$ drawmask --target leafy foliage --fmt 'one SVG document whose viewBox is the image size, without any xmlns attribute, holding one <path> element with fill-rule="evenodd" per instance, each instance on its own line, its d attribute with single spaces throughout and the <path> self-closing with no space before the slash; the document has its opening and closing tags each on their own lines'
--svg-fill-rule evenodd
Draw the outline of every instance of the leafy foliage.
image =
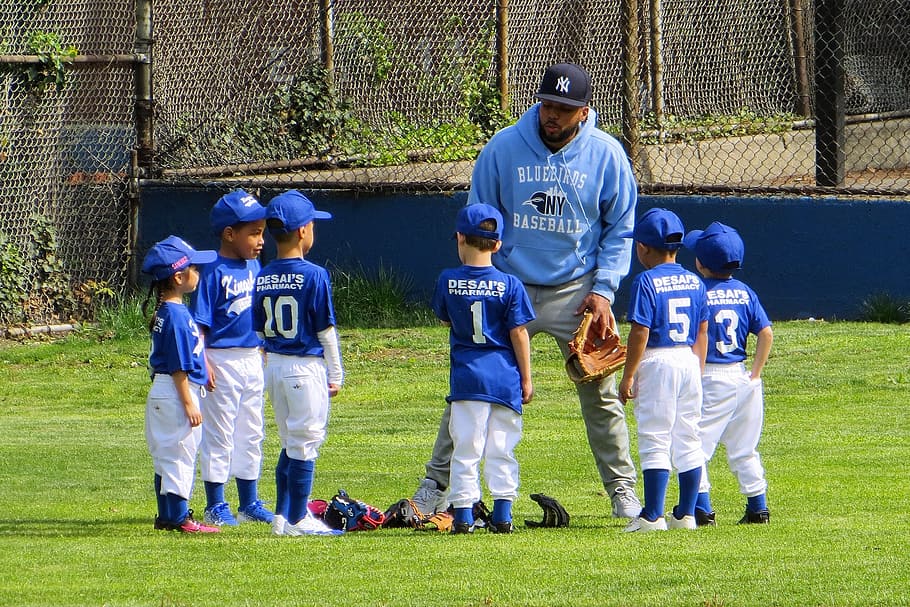
<svg viewBox="0 0 910 607">
<path fill-rule="evenodd" d="M 79 52 L 74 45 L 64 46 L 57 33 L 37 30 L 30 33 L 26 45 L 28 52 L 37 56 L 40 64 L 6 64 L 3 70 L 16 74 L 19 80 L 29 93 L 36 98 L 42 97 L 48 88 L 52 85 L 59 91 L 64 88 L 66 81 L 66 73 L 65 68 L 66 62 L 73 59 Z"/>
<path fill-rule="evenodd" d="M 21 322 L 23 313 L 22 304 L 26 297 L 26 283 L 24 274 L 22 270 L 24 260 L 20 250 L 4 233 L 0 231 L 0 320 L 9 323 Z"/>
<path fill-rule="evenodd" d="M 887 293 L 875 293 L 866 298 L 862 303 L 861 321 L 872 322 L 895 324 L 901 324 L 910 322 L 910 301 L 900 300 Z"/>
</svg>

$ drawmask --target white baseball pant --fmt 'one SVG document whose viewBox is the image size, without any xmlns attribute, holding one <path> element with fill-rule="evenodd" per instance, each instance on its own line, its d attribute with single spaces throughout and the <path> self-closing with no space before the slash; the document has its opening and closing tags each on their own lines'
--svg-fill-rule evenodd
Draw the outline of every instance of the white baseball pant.
<svg viewBox="0 0 910 607">
<path fill-rule="evenodd" d="M 740 492 L 747 497 L 758 496 L 767 490 L 765 474 L 757 448 L 763 427 L 763 392 L 761 379 L 752 380 L 743 363 L 727 364 L 707 364 L 702 378 L 703 392 L 702 418 L 700 424 L 702 447 L 706 461 L 712 458 L 718 444 L 725 444 L 728 464 L 738 481 Z M 706 466 L 702 472 L 700 492 L 707 492 L 710 488 Z"/>
<path fill-rule="evenodd" d="M 633 411 L 637 421 L 640 462 L 642 470 L 657 469 L 673 469 L 683 472 L 702 466 L 704 458 L 698 432 L 698 426 L 701 413 L 702 393 L 700 364 L 698 358 L 688 346 L 667 348 L 647 348 L 635 376 L 636 392 Z"/>
<path fill-rule="evenodd" d="M 273 408 L 281 446 L 291 458 L 301 460 L 316 460 L 318 452 L 326 437 L 329 412 L 329 399 L 326 366 L 323 358 L 311 356 L 305 357 L 268 353 L 265 370 L 266 386 Z"/>
<path fill-rule="evenodd" d="M 450 469 L 450 487 L 449 502 L 456 508 L 470 507 L 481 498 L 480 473 L 480 461 L 484 460 L 483 475 L 492 498 L 514 501 L 518 494 L 519 480 L 519 465 L 514 455 L 514 450 L 522 435 L 522 416 L 508 407 L 480 401 L 452 401 L 449 430 L 454 446 Z"/>
<path fill-rule="evenodd" d="M 264 379 L 262 356 L 258 348 L 213 348 L 206 351 L 209 364 L 213 365 L 215 376 L 215 389 L 203 400 L 202 409 L 204 420 L 199 456 L 201 474 L 203 481 L 226 483 L 231 477 L 254 481 L 260 477 L 262 457 L 262 444 L 265 436 L 263 415 L 264 401 L 263 395 Z"/>
<path fill-rule="evenodd" d="M 174 494 L 188 500 L 190 498 L 195 477 L 195 466 L 198 447 L 201 437 L 201 427 L 192 427 L 186 415 L 185 409 L 176 389 L 172 376 L 165 374 L 155 374 L 146 402 L 145 421 L 145 435 L 149 451 L 152 457 L 155 474 L 161 476 L 161 495 Z M 194 401 L 199 402 L 198 394 L 205 391 L 200 386 L 190 383 L 191 395 Z"/>
</svg>

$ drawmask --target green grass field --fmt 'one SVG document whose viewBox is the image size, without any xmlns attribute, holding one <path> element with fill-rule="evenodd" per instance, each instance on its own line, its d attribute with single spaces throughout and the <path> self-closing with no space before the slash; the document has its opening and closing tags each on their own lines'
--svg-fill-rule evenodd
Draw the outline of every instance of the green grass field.
<svg viewBox="0 0 910 607">
<path fill-rule="evenodd" d="M 548 605 L 830 606 L 910 604 L 910 524 L 907 462 L 910 458 L 910 325 L 799 322 L 777 323 L 775 344 L 766 373 L 766 426 L 761 448 L 770 483 L 771 526 L 736 526 L 744 505 L 721 449 L 711 464 L 718 527 L 640 536 L 621 533 L 624 521 L 609 518 L 609 499 L 603 495 L 586 442 L 577 402 L 551 339 L 539 335 L 532 344 L 537 399 L 525 410 L 525 436 L 517 451 L 522 468 L 522 495 L 515 506 L 516 522 L 542 516 L 527 494 L 539 491 L 558 497 L 573 517 L 570 529 L 534 530 L 519 525 L 516 534 L 459 536 L 401 530 L 354 533 L 336 538 L 278 538 L 264 526 L 249 525 L 204 537 L 153 531 L 152 467 L 142 435 L 148 341 L 72 336 L 59 342 L 0 345 L 0 605 L 219 605 Z M 430 451 L 447 387 L 447 341 L 445 328 L 342 330 L 348 386 L 334 401 L 328 439 L 318 462 L 314 497 L 329 499 L 339 487 L 381 509 L 414 491 Z M 262 497 L 274 499 L 272 471 L 278 451 L 274 425 L 269 421 Z M 190 504 L 201 513 L 204 499 L 200 488 Z M 671 482 L 668 505 L 677 489 Z"/>
</svg>

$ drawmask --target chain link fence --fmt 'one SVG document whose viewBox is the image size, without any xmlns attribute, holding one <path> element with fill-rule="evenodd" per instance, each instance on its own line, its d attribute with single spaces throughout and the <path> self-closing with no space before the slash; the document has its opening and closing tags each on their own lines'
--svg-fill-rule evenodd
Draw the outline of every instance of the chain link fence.
<svg viewBox="0 0 910 607">
<path fill-rule="evenodd" d="M 132 109 L 132 66 L 116 61 L 113 55 L 132 48 L 135 28 L 131 10 L 120 2 L 104 0 L 93 2 L 3 2 L 0 6 L 0 223 L 0 325 L 67 323 L 71 318 L 90 316 L 98 303 L 125 291 L 129 237 L 129 205 L 125 200 L 130 152 L 134 145 Z M 95 56 L 98 62 L 84 60 Z"/>
<path fill-rule="evenodd" d="M 181 0 L 135 0 L 135 7 L 111 0 L 16 0 L 0 4 L 0 323 L 53 322 L 73 316 L 104 295 L 124 293 L 130 283 L 135 209 L 139 188 L 148 183 L 385 190 L 440 191 L 468 188 L 473 159 L 491 134 L 528 109 L 545 66 L 558 61 L 580 62 L 592 75 L 600 127 L 621 139 L 633 160 L 643 192 L 784 193 L 910 197 L 910 0 L 479 0 L 238 0 L 230 4 Z"/>
</svg>

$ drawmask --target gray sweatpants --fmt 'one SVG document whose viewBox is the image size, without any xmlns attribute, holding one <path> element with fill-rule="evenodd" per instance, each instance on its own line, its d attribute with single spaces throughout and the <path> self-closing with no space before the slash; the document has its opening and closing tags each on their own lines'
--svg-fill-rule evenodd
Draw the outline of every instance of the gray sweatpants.
<svg viewBox="0 0 910 607">
<path fill-rule="evenodd" d="M 610 496 L 620 485 L 632 490 L 636 481 L 636 471 L 630 455 L 629 436 L 623 404 L 618 400 L 615 377 L 611 376 L 599 383 L 593 382 L 577 385 L 582 416 L 586 427 L 588 441 L 604 487 Z M 525 285 L 537 316 L 527 327 L 531 337 L 538 333 L 546 333 L 555 338 L 565 358 L 568 353 L 568 344 L 581 319 L 573 313 L 593 287 L 593 272 L 579 279 L 554 287 Z M 442 486 L 448 486 L 453 445 L 448 429 L 451 410 L 447 404 L 443 413 L 430 461 L 426 465 L 426 476 Z"/>
</svg>

